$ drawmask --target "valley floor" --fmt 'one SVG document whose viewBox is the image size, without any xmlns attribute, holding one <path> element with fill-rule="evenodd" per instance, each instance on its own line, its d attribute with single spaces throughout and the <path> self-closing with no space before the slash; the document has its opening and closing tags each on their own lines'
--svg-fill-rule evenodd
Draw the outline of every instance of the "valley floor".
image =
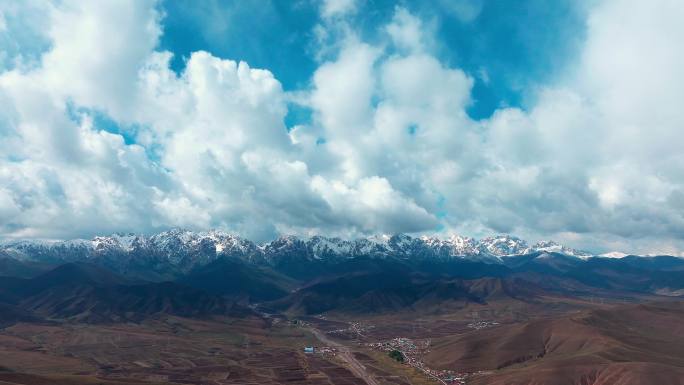
<svg viewBox="0 0 684 385">
<path fill-rule="evenodd" d="M 386 368 L 386 362 L 359 363 L 354 352 L 342 343 L 333 341 L 316 329 L 312 329 L 302 322 L 294 323 L 283 318 L 263 319 L 254 317 L 246 319 L 220 318 L 200 320 L 166 316 L 136 324 L 110 324 L 106 325 L 17 323 L 0 331 L 0 384 L 143 384 L 287 384 L 336 385 L 406 385 L 424 383 L 412 381 L 404 375 L 396 375 Z M 316 353 L 307 355 L 303 351 L 304 346 L 317 346 Z M 319 349 L 326 344 L 329 349 Z"/>
<path fill-rule="evenodd" d="M 0 330 L 0 384 L 68 384 L 79 385 L 186 384 L 395 385 L 462 384 L 625 384 L 682 384 L 684 380 L 684 305 L 676 301 L 652 304 L 611 304 L 587 302 L 565 303 L 561 306 L 522 305 L 508 302 L 469 306 L 447 314 L 398 313 L 372 316 L 326 315 L 289 318 L 283 315 L 263 313 L 241 318 L 215 317 L 200 320 L 165 315 L 134 323 L 94 324 L 35 322 L 20 322 Z M 394 361 L 387 353 L 392 350 L 399 350 L 405 358 L 404 364 Z M 306 346 L 314 347 L 314 353 L 304 353 Z M 654 382 L 643 376 L 652 376 L 660 382 Z M 573 370 L 584 374 L 573 378 Z"/>
</svg>

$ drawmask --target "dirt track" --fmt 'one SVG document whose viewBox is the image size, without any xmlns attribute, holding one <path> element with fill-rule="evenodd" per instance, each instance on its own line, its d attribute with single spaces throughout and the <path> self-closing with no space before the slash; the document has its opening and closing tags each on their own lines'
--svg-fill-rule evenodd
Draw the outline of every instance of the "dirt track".
<svg viewBox="0 0 684 385">
<path fill-rule="evenodd" d="M 338 351 L 338 357 L 339 357 L 348 364 L 350 370 L 357 376 L 365 381 L 369 385 L 378 385 L 378 383 L 368 372 L 365 366 L 358 361 L 348 347 L 329 338 L 324 333 L 317 329 L 310 327 L 309 330 L 323 343 L 328 346 L 335 347 Z"/>
</svg>

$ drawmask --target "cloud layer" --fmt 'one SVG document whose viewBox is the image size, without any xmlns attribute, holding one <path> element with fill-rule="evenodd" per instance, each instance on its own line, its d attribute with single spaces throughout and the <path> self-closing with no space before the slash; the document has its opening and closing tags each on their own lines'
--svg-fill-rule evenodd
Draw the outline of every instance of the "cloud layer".
<svg viewBox="0 0 684 385">
<path fill-rule="evenodd" d="M 468 117 L 475 76 L 440 60 L 430 24 L 398 6 L 390 23 L 376 27 L 380 37 L 369 42 L 354 32 L 355 1 L 325 1 L 321 6 L 319 65 L 306 88 L 286 91 L 270 71 L 199 50 L 188 57 L 181 72 L 170 69 L 171 53 L 157 49 L 163 30 L 163 11 L 156 2 L 136 1 L 62 2 L 34 7 L 46 16 L 37 23 L 33 12 L 2 5 L 0 21 L 0 191 L 0 237 L 70 238 L 116 231 L 150 231 L 175 226 L 228 229 L 256 239 L 268 239 L 280 233 L 355 235 L 385 232 L 455 232 L 477 236 L 494 232 L 511 232 L 533 239 L 552 237 L 583 248 L 680 253 L 684 248 L 684 108 L 684 49 L 683 4 L 673 1 L 648 2 L 616 0 L 597 3 L 588 13 L 586 41 L 571 70 L 552 84 L 533 90 L 529 109 L 501 108 L 485 121 Z M 284 120 L 292 107 L 311 110 L 311 121 L 288 128 Z M 461 10 L 467 20 L 477 17 L 480 6 Z"/>
</svg>

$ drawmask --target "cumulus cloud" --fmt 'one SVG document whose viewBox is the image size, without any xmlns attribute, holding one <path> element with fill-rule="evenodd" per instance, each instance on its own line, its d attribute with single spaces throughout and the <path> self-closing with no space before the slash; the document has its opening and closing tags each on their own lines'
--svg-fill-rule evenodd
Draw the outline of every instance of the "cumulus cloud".
<svg viewBox="0 0 684 385">
<path fill-rule="evenodd" d="M 343 16 L 352 13 L 356 11 L 357 7 L 357 0 L 322 0 L 321 7 L 320 11 L 323 18 L 327 18 Z"/>
<path fill-rule="evenodd" d="M 16 68 L 26 68 L 35 66 L 42 52 L 46 50 L 49 42 L 44 33 L 44 22 L 48 16 L 49 10 L 37 1 L 13 2 L 5 1 L 0 4 L 0 50 L 0 71 Z"/>
<path fill-rule="evenodd" d="M 587 37 L 576 71 L 561 82 L 542 91 L 536 103 L 529 111 L 513 110 L 498 111 L 489 122 L 488 139 L 492 159 L 502 167 L 537 168 L 539 173 L 520 192 L 544 196 L 534 200 L 534 206 L 524 205 L 519 210 L 520 226 L 552 233 L 568 230 L 586 234 L 593 246 L 600 245 L 598 233 L 608 239 L 615 235 L 632 240 L 629 247 L 634 251 L 642 239 L 641 251 L 660 248 L 657 238 L 681 244 L 682 210 L 667 203 L 684 187 L 681 171 L 682 157 L 678 140 L 681 136 L 682 110 L 674 105 L 682 96 L 683 74 L 681 68 L 684 52 L 675 42 L 684 31 L 675 20 L 684 14 L 684 7 L 667 1 L 648 4 L 622 0 L 599 3 L 589 14 Z"/>
<path fill-rule="evenodd" d="M 419 51 L 424 49 L 427 37 L 422 22 L 417 18 L 410 14 L 405 8 L 397 7 L 393 19 L 385 28 L 386 31 L 396 46 L 401 49 L 411 51 Z"/>
<path fill-rule="evenodd" d="M 0 74 L 0 92 L 7 103 L 2 115 L 4 142 L 2 164 L 2 227 L 5 237 L 70 237 L 117 230 L 150 230 L 172 226 L 185 226 L 193 228 L 224 227 L 260 238 L 273 236 L 282 231 L 329 231 L 347 234 L 381 231 L 415 231 L 435 224 L 433 216 L 393 189 L 386 179 L 351 179 L 341 182 L 333 178 L 337 172 L 322 168 L 320 163 L 310 171 L 307 160 L 327 157 L 297 143 L 283 122 L 287 112 L 285 92 L 270 71 L 250 68 L 247 63 L 217 58 L 206 52 L 194 52 L 187 60 L 184 70 L 179 75 L 169 68 L 171 53 L 154 51 L 160 32 L 158 5 L 152 2 L 109 2 L 90 4 L 65 2 L 49 6 L 50 24 L 47 34 L 52 46 L 40 59 L 42 65 L 28 71 L 12 70 Z M 347 75 L 356 75 L 355 69 L 346 69 L 346 65 L 364 59 L 362 66 L 372 65 L 376 48 L 360 44 L 337 63 L 321 67 L 316 76 L 323 92 L 311 97 L 320 113 L 326 135 L 333 144 L 337 135 L 352 140 L 356 124 L 370 119 L 371 74 L 362 75 L 356 81 L 357 89 L 346 92 L 339 70 L 344 69 Z M 97 119 L 102 114 L 113 120 L 126 135 L 136 137 L 132 145 Z M 364 200 L 352 211 L 345 210 L 352 196 Z M 333 152 L 328 164 L 333 164 L 341 154 Z"/>
<path fill-rule="evenodd" d="M 0 98 L 6 102 L 0 114 L 2 141 L 0 184 L 4 187 L 3 200 L 14 215 L 2 216 L 0 227 L 4 235 L 27 237 L 63 237 L 85 232 L 108 231 L 128 225 L 134 227 L 145 226 L 146 207 L 153 196 L 173 183 L 167 172 L 150 160 L 142 146 L 125 144 L 122 136 L 99 129 L 93 126 L 94 113 L 79 106 L 109 108 L 128 98 L 121 93 L 120 84 L 131 83 L 128 77 L 137 73 L 127 53 L 138 50 L 136 43 L 149 47 L 155 43 L 159 30 L 151 31 L 148 38 L 130 39 L 124 43 L 116 37 L 104 38 L 83 31 L 102 19 L 103 34 L 119 35 L 118 27 L 105 21 L 112 20 L 140 23 L 157 14 L 152 5 L 141 2 L 120 3 L 120 9 L 105 3 L 98 3 L 102 8 L 86 15 L 77 5 L 66 2 L 58 5 L 49 5 L 45 13 L 49 15 L 50 24 L 47 33 L 53 47 L 42 56 L 40 65 L 34 68 L 17 67 L 0 74 Z M 91 40 L 99 37 L 101 42 L 95 45 Z"/>
<path fill-rule="evenodd" d="M 6 51 L 3 63 L 26 63 L 33 56 L 33 64 L 0 66 L 0 235 L 7 237 L 74 237 L 119 230 L 151 231 L 172 226 L 225 228 L 261 240 L 286 232 L 355 235 L 383 232 L 434 232 L 438 227 L 475 236 L 498 232 L 513 232 L 533 239 L 554 237 L 578 247 L 632 251 L 684 250 L 684 157 L 678 138 L 684 125 L 684 112 L 678 104 L 684 97 L 684 51 L 679 43 L 684 6 L 665 0 L 648 5 L 624 0 L 599 3 L 589 12 L 587 38 L 573 71 L 540 89 L 528 109 L 502 108 L 487 119 L 476 121 L 467 116 L 475 76 L 438 59 L 430 26 L 400 6 L 386 25 L 378 27 L 379 40 L 365 41 L 342 16 L 354 13 L 356 1 L 321 2 L 322 59 L 305 89 L 287 91 L 270 71 L 201 51 L 190 54 L 179 73 L 170 68 L 172 54 L 156 48 L 164 27 L 158 2 L 60 2 L 39 7 L 45 15 L 43 38 L 51 44 Z M 312 110 L 312 122 L 288 128 L 284 122 L 292 101 Z M 25 41 L 8 22 L 0 37 L 3 47 Z M 467 1 L 457 7 L 467 21 L 477 17 L 481 3 Z"/>
<path fill-rule="evenodd" d="M 65 2 L 52 7 L 50 17 L 51 23 L 48 32 L 52 45 L 49 51 L 42 56 L 41 74 L 48 88 L 56 93 L 61 91 L 63 98 L 70 98 L 77 104 L 98 108 L 123 121 L 129 115 L 132 105 L 136 103 L 134 90 L 136 74 L 152 49 L 156 46 L 161 30 L 159 23 L 159 15 L 153 0 L 125 0 L 121 1 L 85 2 Z"/>
<path fill-rule="evenodd" d="M 338 181 L 329 181 L 317 175 L 312 181 L 312 187 L 314 191 L 320 194 L 333 210 L 334 214 L 339 217 L 348 225 L 358 229 L 362 232 L 372 233 L 380 229 L 391 233 L 402 232 L 414 232 L 436 227 L 437 223 L 436 218 L 414 202 L 395 191 L 387 180 L 377 176 L 360 179 L 356 186 L 350 186 Z"/>
</svg>

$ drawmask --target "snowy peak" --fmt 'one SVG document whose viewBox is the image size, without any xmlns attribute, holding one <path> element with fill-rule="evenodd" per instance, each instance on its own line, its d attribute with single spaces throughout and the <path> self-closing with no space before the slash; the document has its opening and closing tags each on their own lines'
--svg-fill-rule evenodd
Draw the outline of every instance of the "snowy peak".
<svg viewBox="0 0 684 385">
<path fill-rule="evenodd" d="M 454 257 L 461 257 L 478 255 L 480 254 L 480 250 L 478 246 L 478 242 L 474 239 L 469 237 L 464 237 L 453 234 L 446 239 L 442 239 L 434 237 L 429 237 L 425 236 L 421 237 L 422 242 L 428 247 L 437 250 L 439 254 Z"/>
<path fill-rule="evenodd" d="M 532 246 L 533 251 L 553 252 L 582 258 L 590 257 L 592 255 L 589 253 L 584 251 L 571 248 L 565 246 L 553 241 L 541 241 Z"/>
<path fill-rule="evenodd" d="M 348 258 L 361 256 L 407 258 L 462 258 L 495 263 L 502 257 L 516 255 L 528 254 L 538 251 L 560 253 L 570 256 L 583 257 L 590 254 L 564 246 L 552 241 L 541 241 L 530 247 L 525 240 L 509 235 L 502 235 L 485 238 L 479 241 L 473 238 L 452 234 L 445 238 L 424 236 L 415 238 L 404 234 L 390 235 L 378 235 L 352 240 L 347 240 L 317 236 L 309 238 L 301 238 L 294 236 L 284 236 L 265 244 L 260 247 L 266 259 L 273 260 L 284 256 L 314 259 L 339 258 Z"/>
<path fill-rule="evenodd" d="M 54 261 L 108 260 L 115 264 L 133 262 L 138 263 L 160 261 L 176 266 L 192 267 L 199 263 L 209 262 L 220 256 L 234 256 L 243 257 L 255 252 L 257 248 L 254 243 L 231 234 L 218 231 L 196 232 L 180 229 L 173 229 L 147 237 L 143 235 L 117 233 L 107 236 L 97 236 L 90 240 L 54 241 L 25 241 L 4 243 L 0 248 L 8 254 L 18 259 Z"/>
<path fill-rule="evenodd" d="M 273 253 L 292 252 L 300 252 L 305 253 L 307 249 L 306 241 L 295 236 L 287 235 L 289 236 L 282 236 L 276 239 L 271 242 L 264 245 L 262 249 L 267 254 Z"/>
<path fill-rule="evenodd" d="M 232 234 L 215 230 L 204 232 L 197 232 L 181 229 L 172 229 L 150 236 L 118 233 L 108 236 L 98 236 L 90 240 L 56 241 L 23 241 L 0 244 L 0 251 L 5 255 L 19 259 L 50 261 L 78 261 L 87 260 L 121 266 L 170 266 L 174 269 L 186 271 L 224 257 L 240 258 L 250 262 L 277 264 L 293 261 L 335 260 L 360 257 L 414 259 L 434 258 L 443 259 L 457 258 L 490 263 L 501 263 L 503 257 L 537 252 L 554 253 L 585 259 L 591 254 L 564 246 L 552 241 L 543 241 L 530 246 L 522 239 L 509 235 L 499 235 L 478 240 L 468 237 L 452 234 L 445 237 L 413 237 L 403 234 L 374 236 L 352 240 L 319 236 L 304 238 L 288 235 L 260 245 Z"/>
<path fill-rule="evenodd" d="M 284 256 L 291 258 L 294 254 L 298 254 L 300 258 L 318 259 L 335 258 L 347 258 L 361 256 L 371 256 L 378 257 L 391 255 L 395 256 L 408 254 L 420 239 L 400 234 L 391 236 L 383 235 L 353 240 L 345 240 L 338 238 L 329 238 L 321 236 L 314 236 L 310 238 L 300 238 L 293 236 L 284 236 L 265 244 L 261 248 L 266 259 L 272 259 Z"/>
<path fill-rule="evenodd" d="M 109 250 L 117 250 L 130 251 L 139 246 L 143 241 L 141 238 L 132 233 L 126 234 L 117 233 L 110 236 L 96 236 L 91 240 L 91 244 L 94 250 L 98 252 L 105 252 Z"/>
<path fill-rule="evenodd" d="M 180 229 L 174 229 L 154 235 L 148 238 L 148 247 L 153 251 L 175 264 L 194 264 L 198 260 L 201 262 L 209 262 L 221 255 L 243 257 L 257 250 L 255 243 L 232 234 L 219 231 L 200 232 L 196 232 Z"/>
<path fill-rule="evenodd" d="M 92 252 L 93 246 L 91 241 L 78 239 L 66 241 L 38 240 L 34 241 L 13 241 L 4 243 L 0 246 L 0 250 L 4 251 L 7 255 L 19 260 L 36 261 L 74 261 L 84 259 Z"/>
<path fill-rule="evenodd" d="M 599 255 L 600 257 L 609 258 L 623 258 L 627 256 L 628 256 L 628 254 L 621 252 L 615 251 L 610 252 L 604 253 Z"/>
<path fill-rule="evenodd" d="M 479 241 L 478 246 L 480 252 L 500 257 L 504 256 L 528 254 L 535 250 L 529 247 L 526 241 L 511 235 L 499 235 L 497 236 L 485 238 Z"/>
<path fill-rule="evenodd" d="M 351 254 L 353 249 L 353 243 L 339 238 L 328 238 L 320 236 L 313 236 L 308 242 L 314 256 L 321 259 L 324 258 Z"/>
</svg>

